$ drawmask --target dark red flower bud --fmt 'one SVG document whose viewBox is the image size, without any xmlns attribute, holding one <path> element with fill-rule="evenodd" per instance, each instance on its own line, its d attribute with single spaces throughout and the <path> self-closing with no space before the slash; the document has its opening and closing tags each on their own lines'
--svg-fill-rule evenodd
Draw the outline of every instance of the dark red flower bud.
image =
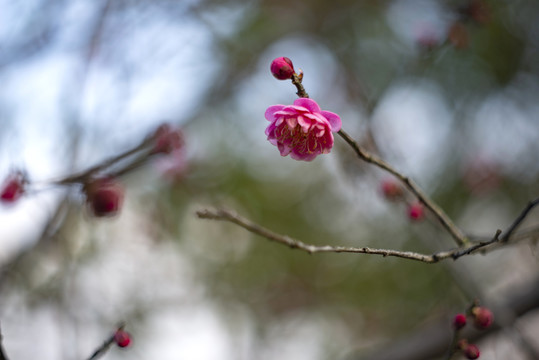
<svg viewBox="0 0 539 360">
<path fill-rule="evenodd" d="M 463 350 L 463 352 L 467 359 L 478 359 L 480 356 L 480 352 L 477 346 L 473 344 L 468 344 Z"/>
<path fill-rule="evenodd" d="M 463 328 L 466 324 L 467 323 L 467 319 L 465 314 L 460 313 L 456 315 L 455 316 L 453 320 L 453 326 L 455 330 L 459 330 Z"/>
<path fill-rule="evenodd" d="M 393 179 L 385 179 L 381 184 L 381 189 L 383 196 L 389 200 L 395 200 L 399 198 L 403 195 L 403 190 L 399 183 L 395 180 Z"/>
<path fill-rule="evenodd" d="M 418 201 L 415 202 L 409 205 L 408 210 L 408 215 L 411 220 L 415 221 L 419 221 L 423 219 L 425 214 L 424 213 L 424 206 Z"/>
<path fill-rule="evenodd" d="M 9 175 L 5 180 L 2 186 L 0 193 L 0 201 L 7 203 L 13 203 L 17 201 L 24 193 L 25 189 L 26 180 L 24 176 L 21 172 L 16 172 Z"/>
<path fill-rule="evenodd" d="M 274 77 L 280 80 L 286 80 L 291 78 L 295 71 L 292 62 L 289 58 L 285 57 L 278 57 L 272 61 L 270 69 Z"/>
<path fill-rule="evenodd" d="M 113 216 L 119 211 L 123 202 L 124 190 L 123 186 L 119 182 L 112 178 L 99 178 L 101 179 L 96 179 L 86 185 L 85 189 L 89 206 L 93 214 L 98 217 Z"/>
<path fill-rule="evenodd" d="M 152 153 L 163 153 L 168 154 L 183 147 L 184 143 L 183 136 L 181 130 L 173 127 L 169 124 L 165 123 L 158 127 L 154 134 L 155 143 Z"/>
<path fill-rule="evenodd" d="M 472 308 L 471 313 L 474 318 L 474 324 L 476 328 L 481 329 L 485 329 L 491 326 L 493 322 L 493 314 L 488 308 L 479 306 L 477 306 Z"/>
<path fill-rule="evenodd" d="M 114 337 L 114 341 L 117 345 L 118 346 L 123 348 L 129 346 L 131 342 L 131 337 L 129 333 L 123 330 L 120 329 L 115 332 Z"/>
</svg>

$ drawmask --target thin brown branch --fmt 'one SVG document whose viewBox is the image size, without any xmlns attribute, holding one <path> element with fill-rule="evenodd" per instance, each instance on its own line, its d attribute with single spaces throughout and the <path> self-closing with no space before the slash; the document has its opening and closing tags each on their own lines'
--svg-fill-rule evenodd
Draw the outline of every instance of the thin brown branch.
<svg viewBox="0 0 539 360">
<path fill-rule="evenodd" d="M 444 360 L 451 360 L 451 359 L 455 354 L 457 349 L 457 345 L 460 331 L 456 329 L 453 329 L 453 332 L 451 342 Z"/>
<path fill-rule="evenodd" d="M 89 360 L 95 360 L 99 358 L 105 354 L 113 343 L 114 343 L 114 335 L 112 335 L 97 349 L 95 351 L 88 359 Z"/>
<path fill-rule="evenodd" d="M 292 81 L 293 85 L 295 85 L 297 89 L 297 93 L 298 97 L 303 98 L 309 98 L 309 96 L 304 87 L 302 83 L 302 81 L 303 73 L 299 72 L 301 73 L 299 74 L 294 73 L 292 76 Z"/>
<path fill-rule="evenodd" d="M 539 197 L 534 200 L 529 202 L 527 205 L 520 214 L 509 227 L 505 232 L 501 238 L 502 243 L 503 242 L 507 242 L 513 233 L 524 220 L 530 212 L 535 206 L 539 205 Z"/>
<path fill-rule="evenodd" d="M 7 356 L 5 355 L 5 351 L 4 351 L 2 343 L 3 337 L 0 329 L 0 360 L 8 360 Z"/>
<path fill-rule="evenodd" d="M 351 136 L 341 129 L 338 133 L 353 149 L 359 158 L 380 168 L 390 173 L 399 179 L 435 216 L 446 230 L 451 234 L 458 246 L 464 246 L 469 244 L 469 241 L 462 231 L 458 228 L 444 211 L 420 189 L 416 183 L 408 177 L 399 172 L 389 164 L 380 158 L 362 148 Z"/>
<path fill-rule="evenodd" d="M 107 338 L 101 346 L 97 348 L 94 352 L 88 359 L 89 360 L 95 360 L 99 358 L 105 354 L 109 349 L 112 344 L 114 343 L 115 339 L 115 334 L 112 334 Z M 118 326 L 116 331 L 121 331 L 125 327 L 125 323 L 122 323 Z"/>
<path fill-rule="evenodd" d="M 154 139 L 151 137 L 146 137 L 141 143 L 130 149 L 124 152 L 114 156 L 92 167 L 77 174 L 71 175 L 59 180 L 53 182 L 59 185 L 77 184 L 86 182 L 90 178 L 94 175 L 111 167 L 117 163 L 137 153 L 146 149 L 149 145 L 153 143 Z M 150 154 L 144 154 L 143 157 L 146 158 Z M 139 162 L 142 160 L 138 159 L 134 162 Z"/>
<path fill-rule="evenodd" d="M 512 241 L 512 242 L 525 240 L 529 240 L 533 241 L 539 239 L 539 226 L 536 226 L 532 227 L 520 230 L 511 234 L 510 238 L 507 239 Z"/>
<path fill-rule="evenodd" d="M 449 258 L 456 260 L 461 257 L 473 254 L 481 250 L 483 252 L 494 249 L 506 243 L 510 237 L 517 241 L 536 236 L 539 230 L 539 227 L 530 229 L 518 234 L 514 232 L 533 208 L 539 204 L 539 198 L 530 202 L 513 223 L 503 232 L 499 228 L 491 239 L 473 242 L 469 242 L 466 244 L 450 250 L 437 252 L 429 255 L 416 252 L 374 248 L 366 247 L 354 247 L 334 246 L 326 245 L 320 246 L 308 244 L 296 239 L 276 233 L 234 213 L 225 209 L 209 210 L 208 209 L 197 211 L 197 216 L 202 219 L 207 219 L 225 221 L 233 223 L 253 233 L 261 236 L 269 240 L 276 242 L 294 249 L 302 250 L 310 254 L 322 252 L 345 253 L 354 253 L 367 254 L 396 257 L 428 263 L 435 263 Z M 502 232 L 506 235 L 501 237 Z"/>
<path fill-rule="evenodd" d="M 462 256 L 469 255 L 474 252 L 480 249 L 482 249 L 488 246 L 499 242 L 500 240 L 499 236 L 500 236 L 502 232 L 499 228 L 492 239 L 488 241 L 482 241 L 461 249 L 454 250 L 452 255 L 450 256 L 455 260 Z"/>
<path fill-rule="evenodd" d="M 502 230 L 498 230 L 495 236 L 490 240 L 477 243 L 466 247 L 462 247 L 446 251 L 443 251 L 432 254 L 424 254 L 416 252 L 374 248 L 366 247 L 352 247 L 323 245 L 323 246 L 312 245 L 290 237 L 276 233 L 230 211 L 222 209 L 214 210 L 205 209 L 197 212 L 197 216 L 202 219 L 207 219 L 225 221 L 235 224 L 253 233 L 261 236 L 267 239 L 292 248 L 304 251 L 310 254 L 319 253 L 353 253 L 377 255 L 395 257 L 429 263 L 435 263 L 450 258 L 455 260 L 463 256 L 472 254 L 486 247 L 499 241 L 499 236 Z"/>
</svg>

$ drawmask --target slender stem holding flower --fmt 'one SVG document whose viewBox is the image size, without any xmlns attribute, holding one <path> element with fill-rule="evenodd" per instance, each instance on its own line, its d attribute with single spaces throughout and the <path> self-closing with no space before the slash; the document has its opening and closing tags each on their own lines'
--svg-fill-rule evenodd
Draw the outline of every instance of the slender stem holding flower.
<svg viewBox="0 0 539 360">
<path fill-rule="evenodd" d="M 298 74 L 294 73 L 292 76 L 292 83 L 296 86 L 297 90 L 297 93 L 298 97 L 303 98 L 309 98 L 309 96 L 302 84 L 302 73 Z"/>
<path fill-rule="evenodd" d="M 469 241 L 460 229 L 456 226 L 445 212 L 432 200 L 425 194 L 413 180 L 403 175 L 386 162 L 362 148 L 351 136 L 341 129 L 338 133 L 353 149 L 359 158 L 369 163 L 373 164 L 397 177 L 436 217 L 447 231 L 451 234 L 458 246 L 468 245 Z"/>
<path fill-rule="evenodd" d="M 225 209 L 211 210 L 206 209 L 196 212 L 198 218 L 222 221 L 226 221 L 237 225 L 253 233 L 261 236 L 267 239 L 292 248 L 304 251 L 310 254 L 317 253 L 356 253 L 396 257 L 428 263 L 435 263 L 450 258 L 454 260 L 466 255 L 470 255 L 495 243 L 499 243 L 499 236 L 502 230 L 498 230 L 492 239 L 488 241 L 483 241 L 464 248 L 462 247 L 446 251 L 437 252 L 429 255 L 415 252 L 373 248 L 365 247 L 355 247 L 333 246 L 327 245 L 321 246 L 311 245 L 290 237 L 276 233 L 234 213 Z"/>
</svg>

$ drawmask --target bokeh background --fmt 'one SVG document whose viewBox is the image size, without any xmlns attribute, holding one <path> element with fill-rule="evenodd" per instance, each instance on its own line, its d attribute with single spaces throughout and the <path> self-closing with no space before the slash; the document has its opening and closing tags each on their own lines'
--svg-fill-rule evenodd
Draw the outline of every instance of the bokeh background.
<svg viewBox="0 0 539 360">
<path fill-rule="evenodd" d="M 539 351 L 539 300 L 529 294 L 538 287 L 537 237 L 538 212 L 532 211 L 522 226 L 528 232 L 519 242 L 496 251 L 432 265 L 369 255 L 331 254 L 309 255 L 262 239 L 230 224 L 198 219 L 195 211 L 225 206 L 264 226 L 312 244 L 368 246 L 430 253 L 454 247 L 451 237 L 431 218 L 415 223 L 408 220 L 405 203 L 388 202 L 379 191 L 387 175 L 360 161 L 339 137 L 332 152 L 307 164 L 283 157 L 266 141 L 264 111 L 269 105 L 293 103 L 296 88 L 271 76 L 268 67 L 274 57 L 287 56 L 305 73 L 304 84 L 311 97 L 325 109 L 342 115 L 344 129 L 362 144 L 411 177 L 437 201 L 467 234 L 488 237 L 510 225 L 529 201 L 539 196 L 539 3 L 533 0 L 438 1 L 420 0 L 355 1 L 120 0 L 0 0 L 0 175 L 24 168 L 32 182 L 28 195 L 13 206 L 0 207 L 0 321 L 5 351 L 11 359 L 87 359 L 121 320 L 135 340 L 127 350 L 112 348 L 106 359 L 381 359 L 389 352 L 388 359 L 442 359 L 451 337 L 450 319 L 477 298 L 493 309 L 501 329 L 477 339 L 485 359 L 535 359 Z M 127 188 L 121 215 L 107 220 L 90 217 L 78 189 L 50 186 L 50 181 L 89 167 L 138 143 L 164 121 L 182 127 L 185 137 L 186 159 L 157 159 L 121 178 Z"/>
</svg>

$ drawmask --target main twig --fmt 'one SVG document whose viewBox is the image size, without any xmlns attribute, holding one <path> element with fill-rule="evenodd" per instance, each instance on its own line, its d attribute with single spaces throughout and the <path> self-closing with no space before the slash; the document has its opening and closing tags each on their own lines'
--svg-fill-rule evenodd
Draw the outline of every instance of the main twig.
<svg viewBox="0 0 539 360">
<path fill-rule="evenodd" d="M 499 242 L 499 236 L 502 231 L 498 230 L 492 239 L 488 241 L 482 241 L 468 246 L 430 254 L 424 254 L 416 252 L 374 248 L 366 247 L 353 247 L 322 245 L 323 246 L 312 245 L 290 237 L 276 233 L 230 211 L 224 209 L 210 210 L 206 209 L 197 212 L 197 216 L 202 219 L 207 219 L 225 221 L 235 224 L 253 233 L 261 236 L 267 239 L 292 248 L 304 251 L 310 254 L 319 253 L 354 253 L 367 254 L 396 257 L 428 263 L 435 263 L 450 258 L 455 260 L 463 256 L 471 254 L 490 245 Z"/>
<path fill-rule="evenodd" d="M 352 148 L 360 159 L 372 164 L 390 173 L 401 181 L 434 215 L 453 238 L 459 247 L 470 245 L 469 241 L 462 231 L 457 227 L 446 213 L 431 199 L 421 190 L 417 184 L 408 177 L 402 174 L 385 161 L 364 149 L 348 134 L 342 128 L 338 133 Z M 302 84 L 302 73 L 292 75 L 292 84 L 296 87 L 298 96 L 304 98 L 309 97 Z"/>
</svg>

